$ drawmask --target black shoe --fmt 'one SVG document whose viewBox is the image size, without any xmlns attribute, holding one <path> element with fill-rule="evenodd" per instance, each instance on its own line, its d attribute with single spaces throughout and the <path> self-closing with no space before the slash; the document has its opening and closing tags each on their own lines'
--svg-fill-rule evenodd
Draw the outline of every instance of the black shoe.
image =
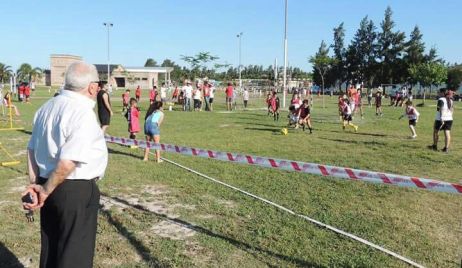
<svg viewBox="0 0 462 268">
<path fill-rule="evenodd" d="M 441 151 L 444 153 L 449 153 L 449 149 L 445 147 L 445 149 L 444 147 Z"/>
<path fill-rule="evenodd" d="M 429 145 L 428 148 L 434 151 L 437 151 L 437 145 Z"/>
<path fill-rule="evenodd" d="M 303 124 L 302 126 L 302 130 L 305 131 L 305 125 Z"/>
</svg>

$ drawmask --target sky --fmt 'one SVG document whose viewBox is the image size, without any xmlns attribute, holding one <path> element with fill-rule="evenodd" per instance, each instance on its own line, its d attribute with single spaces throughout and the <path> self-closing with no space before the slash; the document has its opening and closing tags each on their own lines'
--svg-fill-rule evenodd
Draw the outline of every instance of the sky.
<svg viewBox="0 0 462 268">
<path fill-rule="evenodd" d="M 30 63 L 33 67 L 50 68 L 49 54 L 69 54 L 82 56 L 86 62 L 107 64 L 107 31 L 102 22 L 111 22 L 115 25 L 110 29 L 110 62 L 127 66 L 143 66 L 147 58 L 154 58 L 159 64 L 167 57 L 181 65 L 187 65 L 181 59 L 181 55 L 194 55 L 203 51 L 219 57 L 218 62 L 238 65 L 239 46 L 237 34 L 243 32 L 241 47 L 243 65 L 255 64 L 269 66 L 277 59 L 279 65 L 283 65 L 284 11 L 284 0 L 134 0 L 128 1 L 106 0 L 45 0 L 0 0 L 0 45 L 0 62 L 12 66 L 15 71 L 21 63 Z M 333 28 L 344 22 L 346 30 L 346 44 L 348 44 L 358 27 L 361 19 L 367 15 L 379 28 L 387 5 L 392 8 L 395 28 L 409 34 L 416 24 L 420 27 L 427 50 L 435 46 L 440 57 L 451 63 L 462 63 L 462 30 L 460 16 L 462 0 L 323 0 L 288 0 L 288 64 L 311 72 L 311 65 L 306 60 L 316 52 L 322 40 L 332 44 Z"/>
</svg>

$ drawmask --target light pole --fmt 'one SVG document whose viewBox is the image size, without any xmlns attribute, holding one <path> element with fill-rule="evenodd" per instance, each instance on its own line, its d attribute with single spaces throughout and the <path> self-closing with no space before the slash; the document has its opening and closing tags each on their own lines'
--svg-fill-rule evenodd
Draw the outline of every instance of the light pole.
<svg viewBox="0 0 462 268">
<path fill-rule="evenodd" d="M 113 27 L 113 23 L 107 22 L 103 23 L 103 24 L 107 29 L 107 81 L 108 87 L 110 84 L 110 28 Z"/>
<path fill-rule="evenodd" d="M 287 60 L 288 62 L 287 56 L 288 52 L 287 51 L 287 20 L 288 4 L 288 0 L 285 0 L 285 17 L 284 36 L 284 62 L 283 81 L 283 106 L 285 109 L 286 105 L 286 99 L 287 81 Z"/>
<path fill-rule="evenodd" d="M 243 33 L 244 32 L 239 32 L 241 33 L 237 34 L 237 38 L 239 39 L 239 64 L 238 68 L 239 76 L 239 90 L 243 89 L 242 88 L 241 70 L 241 40 Z"/>
</svg>

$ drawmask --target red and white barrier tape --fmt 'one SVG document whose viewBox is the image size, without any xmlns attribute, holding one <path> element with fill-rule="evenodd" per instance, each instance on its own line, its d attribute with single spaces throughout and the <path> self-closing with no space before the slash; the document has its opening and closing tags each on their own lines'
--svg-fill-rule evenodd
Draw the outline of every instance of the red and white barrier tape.
<svg viewBox="0 0 462 268">
<path fill-rule="evenodd" d="M 148 148 L 186 155 L 207 158 L 229 162 L 244 164 L 289 171 L 293 171 L 325 176 L 329 176 L 343 179 L 363 181 L 373 183 L 394 185 L 402 187 L 425 189 L 432 191 L 462 194 L 462 185 L 429 179 L 377 172 L 318 164 L 256 156 L 226 152 L 222 152 L 195 148 L 166 144 L 149 142 L 110 136 L 106 136 L 107 142 L 125 145 L 134 145 L 143 148 Z"/>
</svg>

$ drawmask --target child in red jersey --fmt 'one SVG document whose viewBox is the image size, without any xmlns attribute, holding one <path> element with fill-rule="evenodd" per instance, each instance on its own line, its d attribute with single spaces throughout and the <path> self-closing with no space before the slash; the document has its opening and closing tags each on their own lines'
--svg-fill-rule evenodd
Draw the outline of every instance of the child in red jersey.
<svg viewBox="0 0 462 268">
<path fill-rule="evenodd" d="M 280 100 L 278 96 L 277 95 L 276 91 L 274 91 L 270 100 L 271 111 L 273 115 L 274 121 L 278 121 L 279 119 L 279 114 Z"/>
<path fill-rule="evenodd" d="M 376 114 L 376 116 L 383 116 L 382 109 L 382 91 L 380 90 L 378 90 L 375 97 Z"/>
<path fill-rule="evenodd" d="M 19 102 L 23 102 L 24 100 L 24 95 L 25 87 L 24 83 L 21 83 L 18 89 L 19 94 L 18 97 Z"/>
<path fill-rule="evenodd" d="M 128 131 L 130 134 L 130 139 L 136 139 L 136 135 L 140 130 L 139 117 L 139 113 L 140 115 L 139 109 L 137 106 L 137 102 L 135 98 L 131 98 L 129 102 L 130 106 L 127 112 L 128 127 Z"/>
<path fill-rule="evenodd" d="M 129 106 L 130 96 L 130 91 L 128 88 L 122 95 L 122 105 L 123 103 L 122 114 L 125 111 L 127 111 L 129 107 L 127 106 Z"/>
<path fill-rule="evenodd" d="M 29 85 L 27 84 L 26 83 L 24 87 L 24 91 L 25 99 L 26 103 L 30 103 L 30 99 L 31 89 Z"/>
<path fill-rule="evenodd" d="M 306 99 L 305 99 L 300 107 L 299 106 L 298 113 L 299 120 L 298 124 L 301 125 L 302 125 L 303 131 L 305 131 L 305 126 L 308 126 L 310 133 L 311 134 L 312 134 L 311 117 L 309 101 Z"/>
<path fill-rule="evenodd" d="M 399 119 L 404 118 L 402 117 L 407 116 L 409 120 L 409 127 L 411 131 L 412 135 L 412 136 L 409 138 L 414 139 L 417 137 L 415 128 L 419 118 L 420 114 L 414 106 L 413 108 L 413 104 L 412 101 L 408 100 L 405 104 L 406 106 L 404 112 L 404 114 L 399 117 Z"/>
<path fill-rule="evenodd" d="M 150 100 L 150 104 L 153 104 L 156 98 L 157 94 L 157 88 L 156 86 L 152 86 L 154 87 L 150 90 L 149 95 Z"/>
<path fill-rule="evenodd" d="M 135 97 L 138 103 L 140 100 L 141 94 L 141 90 L 140 86 L 137 86 L 135 93 Z"/>
<path fill-rule="evenodd" d="M 271 107 L 271 100 L 272 96 L 271 93 L 268 93 L 266 99 L 266 101 L 268 113 L 267 115 L 269 116 L 272 112 Z"/>
</svg>

